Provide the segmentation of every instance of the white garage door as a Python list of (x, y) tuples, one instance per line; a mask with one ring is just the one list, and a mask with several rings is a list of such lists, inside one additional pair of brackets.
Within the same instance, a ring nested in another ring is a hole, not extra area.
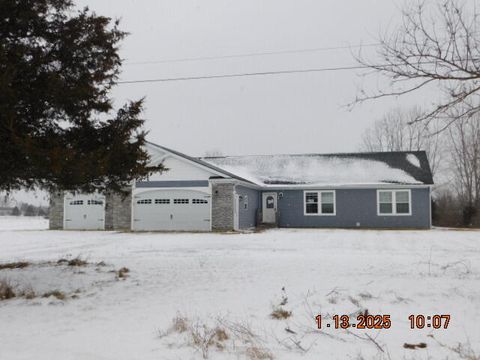
[(133, 202), (133, 230), (144, 231), (160, 230), (175, 231), (211, 231), (210, 222), (211, 218), (210, 213), (210, 196), (206, 193), (193, 190), (154, 190), (136, 195)]
[(89, 194), (84, 194), (80, 195), (66, 195), (64, 201), (64, 229), (73, 230), (103, 230), (105, 227), (105, 197), (101, 195)]

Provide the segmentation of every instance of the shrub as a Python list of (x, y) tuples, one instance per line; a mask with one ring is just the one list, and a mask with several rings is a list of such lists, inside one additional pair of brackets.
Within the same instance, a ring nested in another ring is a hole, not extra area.
[(9, 281), (2, 279), (0, 279), (0, 300), (7, 300), (16, 297), (16, 294), (12, 286)]
[(22, 269), (30, 265), (28, 262), (14, 262), (12, 263), (0, 264), (0, 270), (9, 269)]
[(254, 346), (252, 346), (247, 348), (246, 353), (247, 357), (252, 360), (273, 360), (274, 358), (272, 354), (266, 349), (260, 347)]
[(128, 268), (124, 267), (119, 270), (118, 269), (117, 276), (119, 278), (125, 278), (129, 275), (126, 275), (131, 271)]
[(28, 300), (34, 299), (36, 297), (36, 293), (35, 292), (31, 286), (28, 286), (24, 288), (18, 296), (20, 296), (24, 297)]
[(65, 300), (66, 296), (64, 293), (58, 290), (54, 290), (49, 292), (48, 292), (42, 295), (44, 296), (41, 297), (46, 298), (53, 296), (59, 300)]
[(280, 307), (278, 307), (274, 309), (270, 315), (271, 318), (279, 320), (288, 318), (292, 315), (292, 311), (288, 311)]
[(187, 331), (188, 329), (188, 319), (179, 315), (173, 319), (172, 330), (175, 332), (179, 333), (183, 333)]
[(70, 266), (85, 266), (89, 263), (88, 262), (84, 260), (79, 257), (72, 259), (68, 261), (67, 265)]

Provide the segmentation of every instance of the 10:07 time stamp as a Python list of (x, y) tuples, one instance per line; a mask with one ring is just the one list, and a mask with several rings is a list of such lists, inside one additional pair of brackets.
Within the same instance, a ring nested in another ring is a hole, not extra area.
[[(381, 315), (359, 314), (356, 318), (352, 318), (348, 315), (335, 315), (329, 319), (323, 318), (321, 314), (315, 317), (317, 329), (331, 328), (338, 329), (349, 329), (353, 328), (360, 329), (389, 329), (392, 325), (391, 316), (387, 314), (385, 315)], [(413, 314), (408, 317), (411, 329), (422, 329), (426, 328), (437, 329), (447, 329), (449, 325), (451, 316), (448, 314), (422, 315), (415, 315)]]

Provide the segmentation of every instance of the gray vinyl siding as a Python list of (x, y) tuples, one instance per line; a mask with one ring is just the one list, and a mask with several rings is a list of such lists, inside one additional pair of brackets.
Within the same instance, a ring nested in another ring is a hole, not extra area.
[(181, 181), (139, 181), (135, 184), (137, 188), (161, 188), (163, 187), (167, 188), (194, 187), (209, 187), (209, 180), (183, 180)]
[(318, 216), (304, 215), (304, 190), (288, 190), (282, 191), (283, 197), (278, 198), (279, 224), (280, 227), (319, 227), (352, 228), (356, 227), (365, 228), (429, 228), (431, 216), (430, 211), (430, 193), (429, 188), (413, 188), (411, 191), (411, 206), (412, 212), (411, 216), (377, 216), (377, 189), (336, 189), (336, 215), (332, 216)]
[[(257, 210), (259, 207), (260, 202), (259, 200), (260, 192), (256, 190), (241, 186), (236, 186), (236, 193), (243, 198), (239, 200), (239, 229), (245, 229), (254, 228), (256, 225)], [(245, 196), (249, 197), (248, 198), (248, 206), (245, 210)]]

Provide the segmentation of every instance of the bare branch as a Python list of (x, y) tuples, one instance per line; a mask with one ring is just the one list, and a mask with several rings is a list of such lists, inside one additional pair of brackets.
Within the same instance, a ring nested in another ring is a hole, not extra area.
[[(430, 86), (435, 87), (444, 93), (443, 99), (432, 109), (427, 109), (413, 122), (425, 122), (442, 117), (452, 118), (452, 113), (468, 104), (468, 117), (480, 111), (480, 34), (477, 30), (479, 18), (475, 8), (473, 10), (462, 5), (461, 0), (443, 0), (440, 4), (431, 0), (404, 7), (402, 14), (402, 22), (393, 32), (384, 34), (379, 41), (381, 45), (374, 60), (365, 59), (360, 51), (356, 58), (357, 62), (369, 69), (390, 79), (390, 85), (385, 88), (369, 94), (363, 91), (356, 99), (355, 103), (392, 96), (399, 96), (415, 92)], [(457, 121), (464, 115), (459, 115), (453, 119)]]

